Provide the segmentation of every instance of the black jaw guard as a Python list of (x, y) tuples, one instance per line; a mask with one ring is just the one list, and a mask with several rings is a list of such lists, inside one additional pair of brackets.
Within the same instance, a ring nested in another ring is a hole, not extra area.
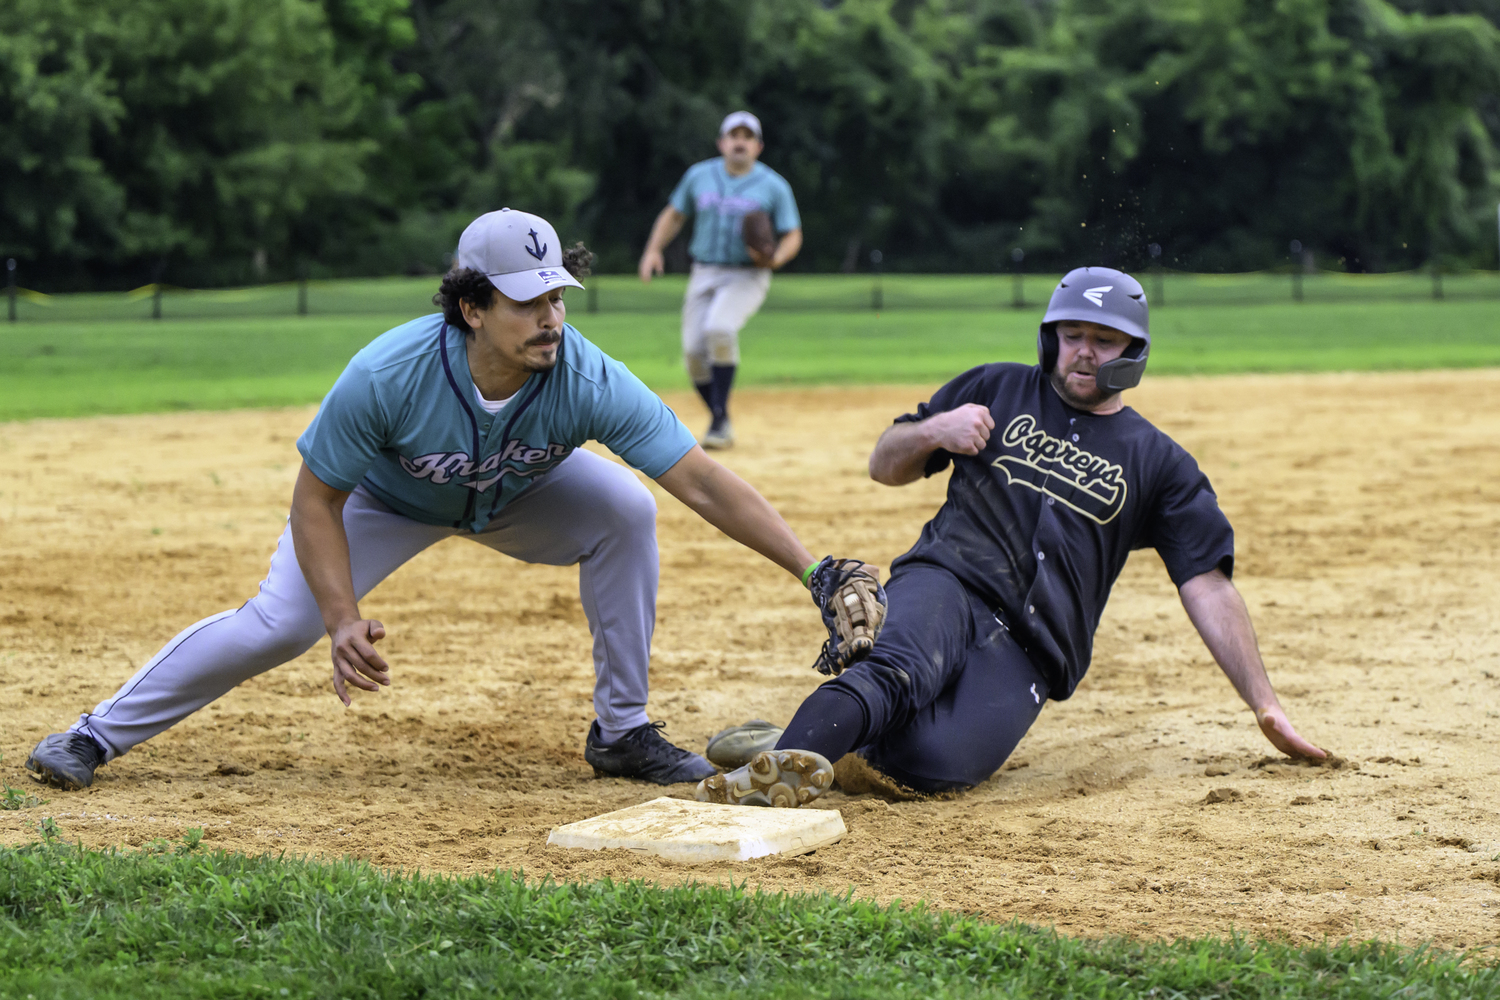
[[(1101, 391), (1112, 393), (1138, 386), (1145, 370), (1149, 354), (1149, 343), (1142, 338), (1132, 338), (1132, 342), (1121, 357), (1101, 365), (1096, 373), (1096, 384)], [(1058, 342), (1055, 323), (1043, 323), (1039, 329), (1037, 345), (1040, 366), (1044, 374), (1050, 374), (1055, 366), (1058, 355)]]

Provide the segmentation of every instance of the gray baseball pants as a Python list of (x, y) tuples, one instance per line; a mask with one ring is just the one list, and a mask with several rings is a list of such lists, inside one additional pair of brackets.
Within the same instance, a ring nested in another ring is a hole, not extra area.
[[(603, 729), (621, 731), (645, 724), (650, 643), (654, 629), (658, 571), (654, 497), (630, 470), (595, 454), (577, 450), (508, 505), (479, 533), (421, 523), (394, 512), (362, 488), (356, 488), (343, 509), (354, 587), (359, 599), (417, 553), (450, 536), (461, 535), (526, 563), (579, 566), (580, 595), (592, 635), (595, 670), (594, 706)], [(321, 615), (299, 567), (289, 526), (283, 533), (258, 594), (239, 608), (201, 620), (176, 636), (110, 698), (82, 716), (70, 730), (92, 736), (112, 759), (168, 728), (250, 678), (306, 653), (325, 633)], [(506, 588), (497, 580), (497, 598)]]
[(703, 385), (711, 381), (713, 366), (737, 365), (739, 361), (738, 333), (763, 303), (768, 293), (772, 273), (770, 269), (695, 263), (692, 267), (682, 310), (682, 341), (685, 365), (694, 384)]

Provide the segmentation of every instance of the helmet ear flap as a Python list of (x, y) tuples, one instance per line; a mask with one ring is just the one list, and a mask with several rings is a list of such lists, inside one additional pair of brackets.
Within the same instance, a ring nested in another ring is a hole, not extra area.
[(1037, 344), (1039, 364), (1043, 374), (1050, 374), (1056, 365), (1058, 354), (1058, 343), (1056, 331), (1057, 323), (1043, 323), (1039, 328)]

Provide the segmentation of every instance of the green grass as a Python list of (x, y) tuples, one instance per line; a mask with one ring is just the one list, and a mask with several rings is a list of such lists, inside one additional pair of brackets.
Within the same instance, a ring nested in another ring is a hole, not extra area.
[(1022, 924), (998, 924), (915, 908), (880, 907), (846, 898), (753, 893), (737, 887), (654, 888), (640, 883), (531, 884), (505, 873), (463, 879), (385, 874), (359, 863), (325, 863), (200, 852), (195, 839), (133, 853), (90, 853), (60, 844), (53, 827), (41, 843), (0, 850), (0, 997), (462, 997), (968, 997), (1467, 998), (1500, 996), (1500, 971), (1448, 954), (1369, 943), (1299, 947), (1242, 939), (1144, 943), (1127, 940), (1081, 941)]
[(388, 327), (406, 318), (361, 316), (144, 322), (128, 321), (19, 324), (0, 329), (0, 419), (298, 404), (319, 400), (355, 351)]
[[(49, 800), (38, 797), (32, 790), (24, 788), (16, 788), (0, 780), (0, 810), (9, 811), (16, 811), (28, 809), (47, 804)], [(0, 752), (0, 760), (3, 760), (4, 754)]]
[[(320, 399), (354, 351), (412, 313), (331, 316), (0, 323), (0, 420), (309, 403)], [(1408, 369), (1500, 365), (1500, 322), (1490, 301), (1417, 301), (1281, 304), (1250, 306), (1169, 306), (1153, 316), (1152, 374)], [(972, 365), (995, 360), (1032, 361), (1039, 308), (1019, 310), (767, 310), (755, 317), (742, 336), (741, 385), (794, 384), (940, 383)], [(589, 337), (660, 391), (688, 387), (681, 363), (676, 313), (575, 311), (569, 317)]]

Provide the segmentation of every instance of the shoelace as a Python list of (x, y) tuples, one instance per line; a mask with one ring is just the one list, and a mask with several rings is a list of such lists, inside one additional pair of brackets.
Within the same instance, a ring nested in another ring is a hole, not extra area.
[[(645, 724), (630, 731), (621, 741), (630, 740), (649, 748), (655, 748), (657, 755), (666, 754), (669, 761), (675, 758), (684, 758), (693, 756), (691, 752), (677, 746), (664, 736), (667, 725), (663, 719)], [(657, 736), (654, 741), (652, 735)]]
[(67, 745), (69, 750), (80, 755), (87, 755), (92, 761), (102, 761), (105, 755), (101, 747), (92, 738), (79, 733), (72, 733)]
[(632, 730), (627, 734), (626, 738), (644, 741), (649, 738), (649, 734), (646, 730), (655, 730), (658, 736), (663, 736), (667, 724), (663, 719), (658, 721), (646, 723)]

